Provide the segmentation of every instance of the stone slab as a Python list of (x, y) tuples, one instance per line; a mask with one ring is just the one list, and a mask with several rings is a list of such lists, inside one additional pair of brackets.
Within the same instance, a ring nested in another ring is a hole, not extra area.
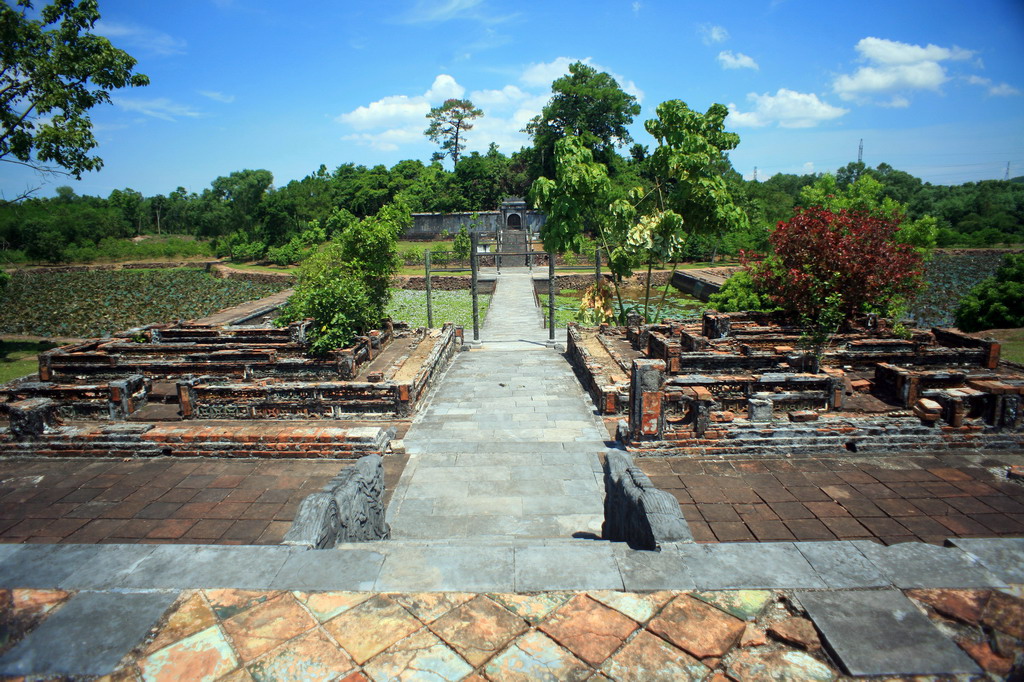
[(857, 547), (849, 542), (835, 541), (823, 542), (799, 542), (793, 544), (829, 588), (840, 589), (890, 586), (890, 582), (875, 565), (871, 563)]
[(1000, 538), (996, 539), (982, 538), (951, 539), (952, 544), (971, 555), (990, 572), (1008, 583), (1024, 583), (1024, 538)]
[(678, 545), (677, 550), (688, 568), (698, 589), (788, 589), (795, 588), (824, 589), (826, 585), (793, 543), (720, 543), (722, 544)]
[(373, 589), (386, 556), (379, 552), (360, 549), (350, 544), (325, 550), (308, 550), (294, 553), (288, 557), (269, 585), (272, 589), (309, 591), (369, 591)]
[(158, 547), (131, 572), (123, 579), (122, 586), (127, 588), (196, 589), (234, 588), (241, 589), (268, 589), (286, 560), (293, 554), (304, 550), (272, 546), (241, 546), (237, 547), (219, 546), (163, 545)]
[(565, 543), (560, 545), (518, 547), (515, 553), (515, 592), (527, 592), (562, 590), (623, 589), (623, 583), (610, 543), (586, 544)]
[(808, 613), (847, 673), (851, 675), (919, 675), (980, 672), (974, 662), (946, 637), (898, 590), (878, 590), (829, 592), (797, 592), (797, 598)]
[(156, 549), (154, 545), (55, 545), (34, 544), (19, 546), (19, 551), (10, 554), (0, 565), (0, 587), (82, 589), (93, 589), (118, 585), (126, 574)]
[(387, 544), (386, 557), (376, 582), (375, 589), (379, 591), (412, 592), (420, 591), (507, 592), (514, 590), (514, 555), (512, 547), (497, 547), (484, 544), (444, 544), (434, 545), (393, 542)]
[(110, 673), (129, 650), (145, 637), (146, 633), (174, 601), (179, 594), (175, 591), (165, 592), (84, 592), (77, 595), (47, 618), (41, 625), (0, 659), (0, 675), (104, 675)]
[(916, 542), (896, 544), (886, 547), (870, 541), (853, 541), (854, 545), (896, 586), (903, 589), (916, 588), (958, 588), (1003, 587), (1006, 583), (988, 571), (960, 549), (940, 547)]
[(683, 590), (691, 590), (696, 588), (696, 584), (685, 563), (683, 557), (677, 552), (667, 549), (656, 551), (634, 550), (624, 543), (613, 543), (614, 556), (626, 591)]

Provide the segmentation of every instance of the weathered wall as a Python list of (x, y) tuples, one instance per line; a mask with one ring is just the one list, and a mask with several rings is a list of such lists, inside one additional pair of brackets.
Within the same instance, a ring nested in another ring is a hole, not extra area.
[[(412, 226), (405, 231), (402, 238), (411, 239), (430, 239), (446, 231), (451, 235), (458, 233), (463, 225), (471, 232), (495, 232), (501, 225), (501, 211), (483, 211), (475, 213), (414, 213)], [(547, 217), (540, 211), (527, 210), (522, 213), (522, 228), (537, 233)], [(476, 226), (472, 225), (473, 215), (477, 216)]]

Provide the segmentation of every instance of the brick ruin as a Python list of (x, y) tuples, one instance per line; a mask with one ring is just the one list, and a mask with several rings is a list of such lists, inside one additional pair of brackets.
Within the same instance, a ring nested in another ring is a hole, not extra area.
[(798, 456), (867, 451), (935, 450), (973, 448), (1019, 448), (1024, 446), (1022, 415), (1024, 371), (1000, 361), (1000, 344), (947, 329), (913, 330), (906, 340), (890, 333), (884, 320), (866, 317), (858, 327), (834, 336), (820, 359), (800, 349), (803, 329), (778, 323), (768, 315), (753, 313), (719, 314), (709, 310), (699, 320), (653, 324), (634, 323), (625, 327), (584, 328), (571, 323), (567, 331), (567, 354), (601, 414), (610, 420), (619, 415), (618, 436), (636, 456), (681, 454)]
[(462, 330), (449, 323), (440, 329), (412, 329), (399, 323), (357, 338), (353, 345), (318, 358), (306, 355), (308, 321), (277, 328), (265, 324), (250, 326), (183, 323), (149, 325), (100, 339), (53, 349), (39, 355), (39, 376), (0, 387), (0, 411), (8, 415), (10, 428), (0, 430), (0, 455), (106, 456), (355, 457), (387, 451), (396, 425), (409, 420), (419, 402), (462, 342)]

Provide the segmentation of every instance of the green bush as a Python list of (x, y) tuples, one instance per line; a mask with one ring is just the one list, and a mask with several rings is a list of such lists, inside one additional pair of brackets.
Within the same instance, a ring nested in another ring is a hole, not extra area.
[(724, 282), (720, 290), (709, 297), (708, 306), (721, 312), (764, 311), (775, 309), (770, 301), (756, 291), (753, 280), (747, 270), (741, 270), (730, 277)]
[(266, 244), (261, 241), (256, 241), (252, 242), (246, 241), (243, 241), (232, 244), (230, 252), (232, 261), (243, 262), (256, 261), (262, 259), (267, 249)]
[(463, 225), (455, 237), (453, 242), (452, 249), (455, 258), (459, 260), (465, 260), (469, 259), (472, 246), (472, 241), (466, 226)]
[(1007, 256), (993, 277), (984, 280), (972, 289), (961, 302), (955, 313), (955, 320), (957, 327), (966, 332), (974, 332), (987, 329), (1024, 327), (1024, 254), (1012, 254)]

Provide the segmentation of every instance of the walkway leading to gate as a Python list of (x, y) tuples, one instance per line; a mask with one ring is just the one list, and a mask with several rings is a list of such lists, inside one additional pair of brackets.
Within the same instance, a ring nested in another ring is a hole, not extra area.
[(567, 362), (545, 343), (548, 336), (534, 298), (532, 273), (526, 268), (502, 269), (481, 334), (481, 347), (459, 353), (431, 399), (403, 440), (410, 458), (388, 510), (394, 540), (530, 540), (599, 535), (603, 516), (603, 480), (598, 456), (605, 447), (605, 432)]

